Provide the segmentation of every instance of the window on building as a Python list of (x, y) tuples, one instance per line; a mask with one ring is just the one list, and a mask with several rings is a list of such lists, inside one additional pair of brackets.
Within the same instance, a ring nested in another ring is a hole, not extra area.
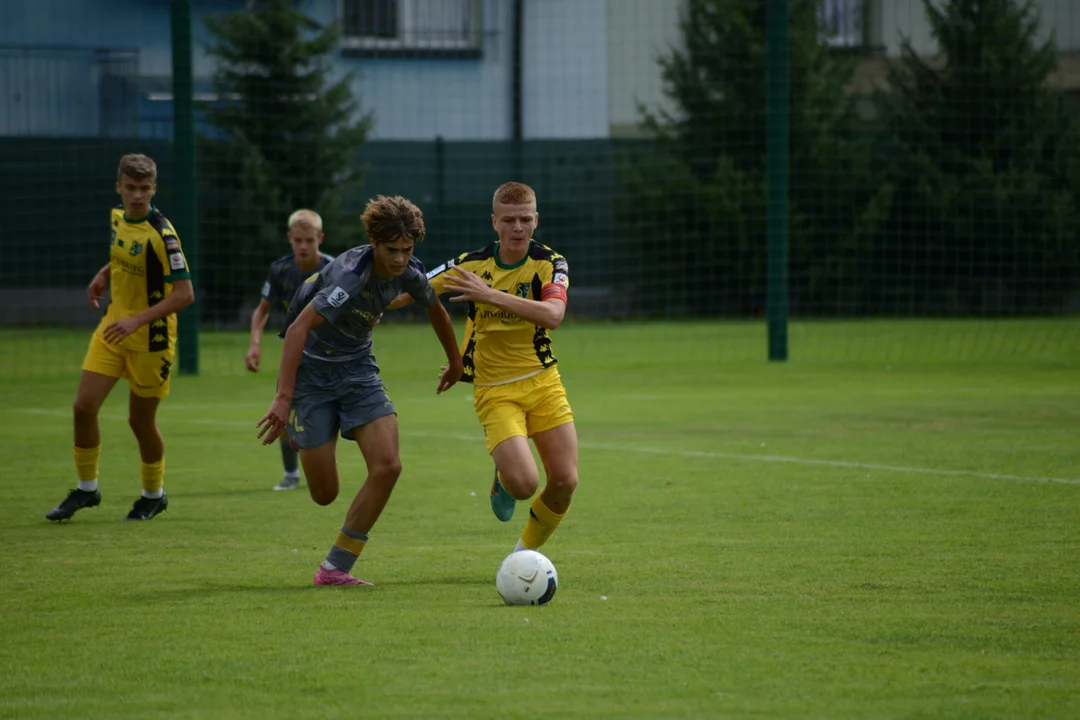
[(865, 0), (823, 0), (819, 6), (819, 17), (821, 30), (824, 42), (830, 46), (840, 48), (859, 48), (864, 46), (864, 12)]
[(379, 55), (415, 54), (421, 55), (456, 54), (479, 55), (483, 19), (482, 0), (341, 0), (342, 48), (349, 53)]

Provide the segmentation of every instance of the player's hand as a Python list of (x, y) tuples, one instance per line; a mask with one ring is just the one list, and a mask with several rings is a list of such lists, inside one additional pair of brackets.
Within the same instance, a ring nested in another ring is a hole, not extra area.
[(460, 294), (450, 298), (450, 302), (475, 301), (482, 301), (494, 291), (475, 273), (465, 270), (455, 265), (446, 274), (445, 286), (447, 290), (460, 293)]
[(275, 397), (268, 411), (257, 424), (259, 431), (256, 438), (262, 439), (262, 445), (269, 445), (276, 441), (286, 427), (288, 414), (292, 403), (281, 397)]
[(116, 321), (107, 326), (103, 331), (103, 338), (107, 343), (114, 344), (118, 343), (128, 336), (135, 332), (141, 326), (136, 317), (128, 317)]
[(261, 352), (260, 346), (252, 344), (245, 358), (246, 367), (251, 372), (256, 373), (259, 371)]
[(108, 284), (108, 278), (104, 274), (99, 272), (92, 280), (87, 289), (88, 298), (93, 307), (100, 308), (100, 301), (103, 296)]
[(440, 368), (441, 372), (439, 378), (439, 382), (436, 393), (439, 394), (449, 389), (456, 384), (462, 375), (464, 367), (462, 361), (458, 360), (457, 362)]
[(380, 313), (374, 320), (371, 324), (373, 328), (378, 325), (382, 318), (384, 313)]

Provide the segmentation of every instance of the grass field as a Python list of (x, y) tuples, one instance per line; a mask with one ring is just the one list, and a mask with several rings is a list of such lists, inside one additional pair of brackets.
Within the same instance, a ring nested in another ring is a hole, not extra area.
[(376, 351), (400, 414), (404, 475), (356, 570), (377, 588), (311, 588), (310, 583), (364, 474), (359, 450), (342, 442), (343, 496), (329, 508), (317, 507), (304, 492), (271, 493), (280, 473), (279, 453), (256, 442), (254, 425), (272, 399), (277, 358), (270, 338), (262, 375), (243, 373), (244, 334), (204, 334), (200, 377), (177, 377), (159, 420), (167, 441), (169, 512), (150, 523), (121, 523), (138, 491), (138, 460), (122, 385), (103, 409), (102, 505), (58, 526), (43, 518), (73, 484), (70, 413), (86, 331), (0, 332), (0, 384), (5, 408), (0, 503), (0, 718), (673, 718), (1080, 718), (1080, 326), (1075, 322), (810, 324), (792, 329), (792, 363), (765, 364), (762, 326), (693, 324), (654, 326), (569, 324), (554, 336), (581, 438), (581, 484), (570, 515), (544, 550), (558, 567), (562, 587), (547, 608), (506, 608), (495, 593), (493, 575), (521, 528), (522, 509), (509, 525), (494, 520), (486, 497), (491, 469), (466, 386), (434, 396), (440, 349), (425, 327), (388, 324), (377, 331)]

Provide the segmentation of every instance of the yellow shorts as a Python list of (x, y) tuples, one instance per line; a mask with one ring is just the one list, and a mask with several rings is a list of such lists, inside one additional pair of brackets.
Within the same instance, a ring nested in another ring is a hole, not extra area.
[(553, 366), (532, 377), (502, 385), (474, 388), (474, 406), (476, 414), (485, 430), (487, 448), (489, 453), (504, 440), (516, 436), (531, 437), (536, 434), (573, 421), (574, 417), (557, 368)]
[(128, 379), (133, 394), (142, 397), (162, 399), (168, 395), (170, 387), (170, 378), (174, 355), (174, 350), (146, 352), (134, 351), (106, 343), (96, 331), (92, 336), (88, 350), (82, 366), (83, 370), (117, 378)]

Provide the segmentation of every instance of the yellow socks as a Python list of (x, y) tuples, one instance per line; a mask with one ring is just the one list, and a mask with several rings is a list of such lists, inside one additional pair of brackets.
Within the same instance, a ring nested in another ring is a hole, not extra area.
[(99, 468), (99, 460), (101, 452), (101, 445), (91, 448), (84, 448), (73, 446), (74, 461), (81, 490), (93, 491), (97, 489), (97, 483)]
[(536, 497), (531, 504), (529, 517), (520, 538), (519, 544), (526, 549), (538, 549), (545, 544), (567, 513), (558, 514), (549, 509), (543, 501), (542, 494)]
[(145, 497), (160, 497), (163, 489), (163, 480), (165, 463), (164, 458), (154, 463), (141, 463), (141, 481)]

